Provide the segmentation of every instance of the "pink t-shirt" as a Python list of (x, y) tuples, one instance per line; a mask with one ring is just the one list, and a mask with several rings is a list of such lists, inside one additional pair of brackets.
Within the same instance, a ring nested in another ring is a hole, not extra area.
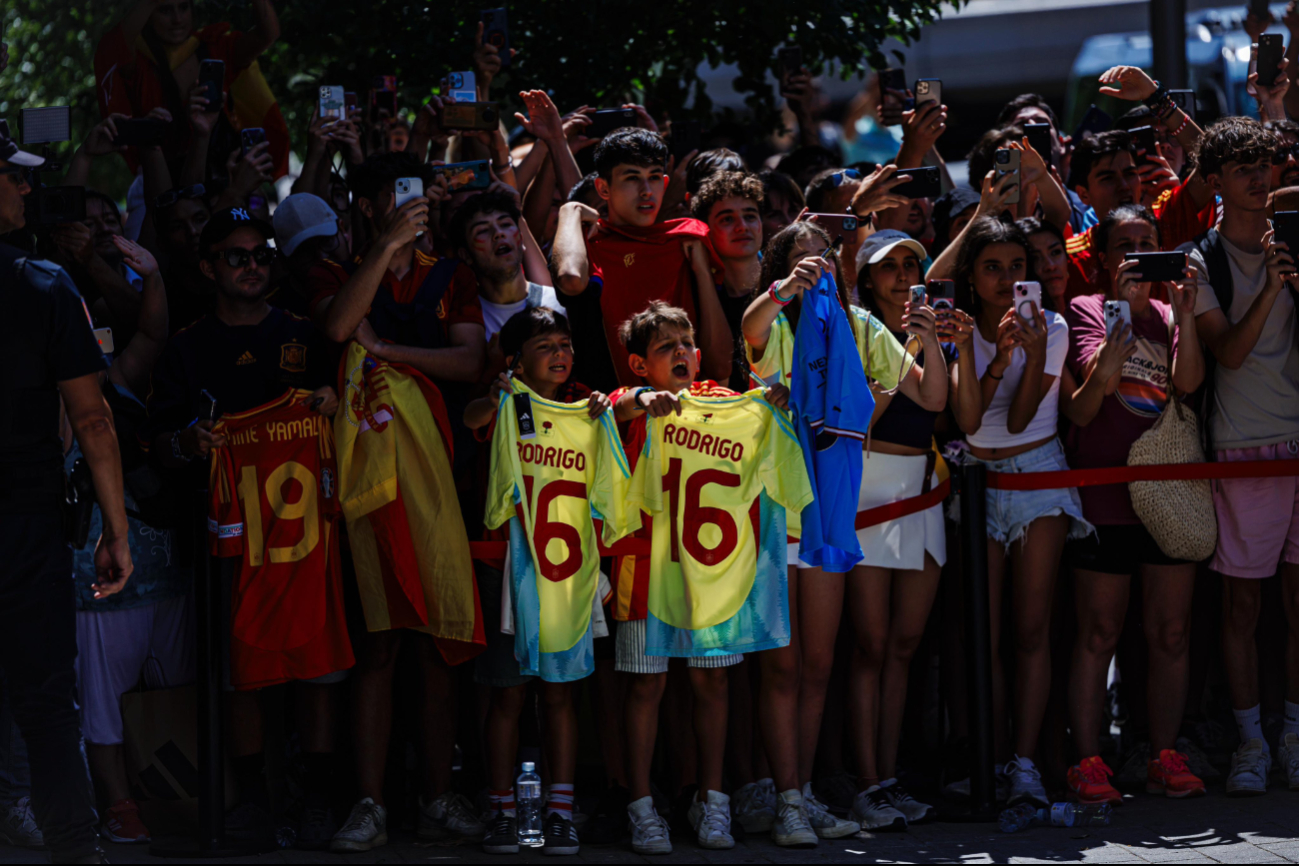
[[(1137, 352), (1125, 362), (1116, 391), (1105, 396), (1098, 414), (1087, 427), (1071, 426), (1066, 441), (1067, 462), (1074, 469), (1125, 466), (1132, 443), (1155, 423), (1166, 403), (1176, 338), (1171, 353), (1168, 344), (1168, 321), (1170, 306), (1152, 299), (1147, 314), (1133, 317), (1133, 329), (1137, 342)], [(1067, 315), (1070, 339), (1066, 363), (1080, 387), (1084, 383), (1087, 365), (1105, 339), (1104, 296), (1084, 295), (1071, 300)], [(1132, 507), (1126, 484), (1078, 487), (1086, 520), (1099, 525), (1132, 524), (1141, 523)]]

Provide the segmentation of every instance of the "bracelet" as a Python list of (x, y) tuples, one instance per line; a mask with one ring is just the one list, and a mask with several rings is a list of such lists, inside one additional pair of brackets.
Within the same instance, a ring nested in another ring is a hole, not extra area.
[(1157, 105), (1163, 101), (1168, 94), (1166, 87), (1159, 82), (1155, 80), (1156, 90), (1150, 96), (1142, 100), (1143, 104), (1153, 111)]
[(498, 173), (506, 171), (512, 171), (515, 167), (515, 165), (512, 154), (508, 155), (506, 163), (500, 165), (493, 161), (492, 166), (493, 170), (497, 171)]
[(637, 389), (633, 394), (633, 401), (635, 408), (639, 411), (647, 411), (647, 407), (643, 405), (639, 402), (639, 397), (644, 393), (648, 392), (653, 393), (654, 389), (651, 387), (645, 386)]
[(997, 381), (1001, 381), (1004, 377), (1004, 373), (1000, 376), (994, 375), (990, 373), (990, 368), (985, 368), (985, 375)]
[(781, 282), (778, 280), (772, 283), (768, 289), (768, 293), (772, 301), (783, 308), (793, 301), (795, 296), (791, 296), (787, 298), (782, 297), (777, 291), (777, 287)]
[(1168, 134), (1175, 139), (1185, 130), (1190, 121), (1189, 116), (1184, 115), (1181, 123), (1176, 130)]

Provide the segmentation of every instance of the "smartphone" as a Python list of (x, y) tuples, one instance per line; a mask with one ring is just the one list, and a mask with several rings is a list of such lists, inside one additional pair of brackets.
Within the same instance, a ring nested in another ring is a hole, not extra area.
[(954, 281), (946, 279), (935, 279), (927, 281), (926, 288), (931, 307), (937, 311), (950, 311), (955, 309), (954, 303), (955, 293)]
[(1272, 226), (1274, 230), (1274, 241), (1283, 242), (1287, 245), (1287, 250), (1296, 263), (1299, 263), (1299, 211), (1277, 211), (1272, 218)]
[(430, 167), (435, 177), (441, 175), (446, 178), (448, 191), (460, 191), (483, 190), (488, 188), (492, 181), (489, 169), (489, 161), (485, 160), (472, 161), (433, 166)]
[(473, 102), (477, 101), (476, 80), (475, 73), (471, 71), (450, 72), (444, 81), (445, 90), (455, 102)]
[(1074, 141), (1080, 141), (1085, 134), (1097, 134), (1110, 130), (1113, 125), (1113, 119), (1108, 113), (1092, 104), (1084, 115), (1074, 132), (1073, 137)]
[(1284, 51), (1283, 37), (1279, 34), (1264, 33), (1260, 35), (1256, 44), (1254, 54), (1255, 68), (1258, 74), (1258, 84), (1264, 87), (1271, 87), (1276, 81), (1279, 74), (1278, 66), (1282, 60)]
[(1029, 144), (1048, 165), (1054, 165), (1054, 149), (1052, 145), (1052, 128), (1050, 124), (1040, 123), (1024, 124), (1025, 135)]
[(1040, 283), (1033, 281), (1014, 282), (1013, 289), (1013, 302), (1017, 314), (1024, 322), (1036, 322), (1037, 312), (1042, 308)]
[(112, 331), (111, 328), (106, 327), (104, 328), (96, 328), (93, 332), (100, 349), (103, 354), (112, 354), (115, 350)]
[(904, 70), (897, 68), (890, 68), (879, 71), (879, 81), (881, 101), (887, 96), (888, 91), (896, 91), (899, 95), (904, 109), (913, 109), (915, 105), (914, 97), (908, 96)]
[(498, 128), (500, 117), (497, 102), (475, 102), (461, 103), (457, 102), (444, 105), (441, 122), (442, 128), (452, 130), (481, 130), (492, 131)]
[(1012, 149), (998, 149), (995, 154), (995, 168), (999, 180), (1002, 175), (1011, 174), (1016, 175), (1015, 182), (1006, 199), (1006, 203), (1013, 204), (1020, 202), (1019, 172), (1020, 164), (1020, 151)]
[(784, 75), (790, 75), (799, 71), (803, 66), (803, 55), (801, 46), (779, 48), (776, 55), (778, 63)]
[(208, 101), (207, 107), (209, 112), (223, 106), (224, 93), (225, 65), (223, 61), (207, 59), (200, 62), (198, 77), (198, 83), (206, 88), (203, 95)]
[(936, 198), (942, 194), (941, 183), (941, 170), (937, 167), (925, 166), (913, 168), (900, 169), (896, 172), (896, 176), (908, 177), (912, 179), (893, 188), (892, 193), (913, 199), (920, 198)]
[[(394, 183), (394, 209), (400, 208), (412, 199), (424, 196), (424, 187), (422, 179), (418, 177), (397, 178)], [(418, 237), (425, 233), (422, 230), (416, 233)]]
[(678, 162), (690, 153), (701, 149), (702, 139), (702, 125), (700, 121), (694, 120), (673, 121), (671, 128), (670, 141), (671, 154)]
[(358, 93), (351, 91), (346, 91), (344, 95), (344, 106), (346, 111), (345, 116), (350, 115), (351, 112), (359, 107)]
[(319, 114), (320, 118), (329, 118), (331, 123), (340, 120), (346, 120), (345, 89), (340, 85), (322, 85), (319, 89), (319, 96), (318, 100)]
[(37, 108), (23, 108), (20, 112), (20, 126), (22, 134), (22, 143), (26, 145), (70, 141), (71, 135), (70, 107), (64, 106), (54, 106)]
[(115, 121), (117, 134), (112, 143), (114, 147), (125, 146), (140, 146), (151, 147), (161, 145), (165, 136), (167, 124), (158, 118), (147, 117), (145, 118), (121, 119)]
[(916, 106), (926, 102), (936, 102), (941, 104), (942, 84), (941, 79), (919, 79), (915, 82), (914, 93)]
[[(835, 242), (855, 239), (855, 234), (859, 226), (859, 219), (853, 214), (808, 213), (804, 218), (815, 222), (827, 231)], [(826, 255), (830, 254), (828, 250)]]
[(373, 108), (377, 111), (387, 112), (391, 116), (396, 114), (397, 81), (396, 76), (376, 76), (373, 80), (371, 100)]
[(1197, 113), (1195, 91), (1188, 89), (1179, 89), (1177, 90), (1169, 90), (1168, 93), (1175, 103), (1192, 121), (1196, 120)]
[(511, 59), (510, 54), (509, 35), (507, 19), (507, 13), (505, 8), (481, 10), (481, 20), (483, 24), (483, 39), (485, 44), (495, 45), (498, 49), (502, 68), (509, 68)]
[(617, 129), (625, 127), (633, 127), (637, 125), (637, 116), (634, 109), (602, 109), (594, 111), (590, 116), (592, 121), (583, 131), (583, 135), (592, 138), (602, 138)]
[(910, 287), (910, 303), (913, 310), (926, 304), (926, 287), (923, 285), (914, 285)]
[(1128, 253), (1123, 260), (1134, 260), (1139, 262), (1136, 275), (1142, 282), (1152, 282), (1181, 281), (1185, 279), (1186, 256), (1185, 252), (1149, 252), (1145, 253)]
[(264, 128), (253, 127), (244, 129), (240, 131), (241, 152), (245, 155), (251, 150), (258, 145), (267, 141)]
[(1123, 325), (1131, 326), (1132, 322), (1129, 302), (1121, 300), (1105, 300), (1104, 305), (1104, 314), (1106, 335), (1111, 336)]
[(1156, 156), (1160, 155), (1158, 148), (1156, 134), (1153, 127), (1148, 125), (1130, 129), (1129, 133), (1136, 147), (1145, 152), (1145, 156), (1138, 156), (1138, 164), (1144, 164), (1152, 162), (1148, 157), (1152, 155)]

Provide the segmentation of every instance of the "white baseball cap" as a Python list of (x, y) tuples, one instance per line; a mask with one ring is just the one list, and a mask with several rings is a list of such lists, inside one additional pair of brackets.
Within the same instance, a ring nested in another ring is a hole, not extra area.
[(856, 262), (858, 271), (864, 270), (868, 265), (878, 263), (895, 247), (902, 246), (915, 253), (922, 262), (929, 254), (922, 244), (904, 232), (893, 229), (885, 229), (876, 232), (867, 238), (858, 251)]
[(272, 219), (278, 248), (287, 256), (291, 256), (301, 243), (312, 238), (332, 236), (338, 231), (337, 215), (329, 204), (318, 196), (308, 193), (297, 193), (289, 196), (280, 203), (273, 214)]
[(18, 144), (10, 136), (7, 122), (0, 130), (0, 159), (14, 165), (26, 168), (34, 168), (43, 165), (45, 161), (43, 157), (28, 153), (20, 150)]

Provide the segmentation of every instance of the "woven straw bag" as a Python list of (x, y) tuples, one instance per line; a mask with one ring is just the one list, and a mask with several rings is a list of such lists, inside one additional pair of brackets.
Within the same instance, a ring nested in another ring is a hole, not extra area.
[[(1166, 556), (1182, 560), (1201, 561), (1213, 554), (1217, 539), (1217, 524), (1209, 480), (1132, 481), (1128, 486), (1134, 510)], [(1128, 466), (1193, 463), (1205, 463), (1196, 413), (1178, 400), (1172, 383), (1170, 362), (1168, 389), (1169, 398), (1163, 411), (1152, 427), (1141, 435), (1132, 445), (1128, 457)], [(1173, 320), (1170, 312), (1168, 345), (1170, 357), (1173, 344)]]

